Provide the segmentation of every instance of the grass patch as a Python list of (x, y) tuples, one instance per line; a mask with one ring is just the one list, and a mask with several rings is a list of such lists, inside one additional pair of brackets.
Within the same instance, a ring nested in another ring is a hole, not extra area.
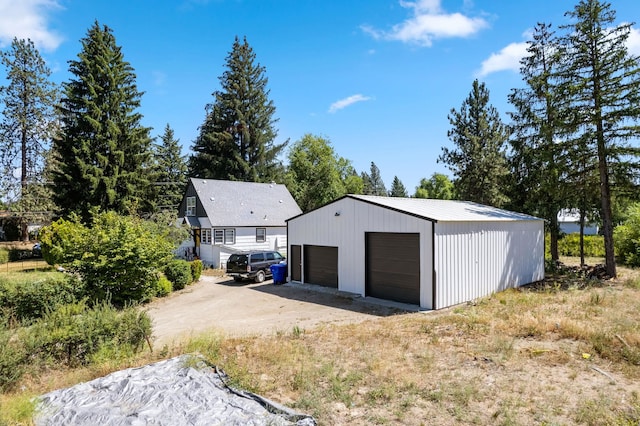
[[(314, 329), (303, 329), (293, 324), (286, 331), (271, 335), (237, 338), (214, 332), (197, 336), (179, 346), (167, 347), (155, 353), (132, 353), (106, 345), (91, 356), (88, 365), (77, 368), (55, 368), (24, 377), (13, 392), (4, 394), (0, 411), (4, 417), (6, 403), (21, 407), (21, 399), (103, 375), (108, 372), (186, 353), (200, 353), (208, 363), (224, 370), (235, 387), (252, 391), (316, 417), (320, 424), (406, 424), (410, 425), (431, 424), (637, 424), (640, 420), (640, 310), (640, 286), (624, 277), (616, 281), (599, 282), (573, 277), (555, 276), (545, 283), (500, 293), (450, 309), (427, 313), (408, 313), (342, 326), (325, 325)], [(1, 423), (23, 422), (17, 407)], [(596, 371), (591, 367), (597, 367), (611, 376), (613, 380)]]

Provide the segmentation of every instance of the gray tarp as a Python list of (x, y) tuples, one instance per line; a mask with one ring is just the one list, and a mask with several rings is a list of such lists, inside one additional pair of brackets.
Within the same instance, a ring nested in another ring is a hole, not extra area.
[(51, 392), (40, 397), (38, 414), (34, 420), (37, 425), (239, 425), (288, 425), (311, 426), (317, 424), (312, 417), (301, 414), (251, 393), (235, 390), (225, 385), (224, 376), (205, 364), (202, 359), (191, 355), (184, 355), (175, 358), (141, 367), (118, 371), (104, 377), (68, 388)]

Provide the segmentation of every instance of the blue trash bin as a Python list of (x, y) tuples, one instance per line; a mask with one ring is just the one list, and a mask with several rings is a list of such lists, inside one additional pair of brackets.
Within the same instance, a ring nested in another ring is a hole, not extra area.
[(269, 266), (273, 277), (273, 284), (283, 284), (286, 282), (287, 270), (287, 263), (283, 263), (279, 264), (276, 264)]

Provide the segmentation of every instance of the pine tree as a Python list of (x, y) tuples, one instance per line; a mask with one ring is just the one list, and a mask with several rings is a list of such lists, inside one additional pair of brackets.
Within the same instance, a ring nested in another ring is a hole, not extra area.
[(95, 22), (81, 41), (82, 49), (77, 59), (69, 62), (72, 79), (64, 84), (64, 93), (60, 110), (62, 118), (62, 128), (59, 135), (54, 138), (55, 168), (53, 172), (53, 182), (56, 202), (62, 214), (77, 212), (87, 220), (93, 207), (127, 214), (142, 204), (141, 200), (148, 192), (148, 171), (151, 141), (149, 135), (150, 129), (141, 125), (142, 115), (136, 111), (140, 106), (142, 93), (137, 90), (135, 70), (126, 62), (110, 28)]
[(511, 154), (510, 158), (511, 172), (511, 209), (526, 212), (546, 219), (550, 234), (550, 250), (552, 260), (559, 260), (558, 241), (560, 231), (557, 213), (563, 208), (571, 207), (567, 204), (567, 177), (570, 172), (565, 160), (565, 146), (561, 141), (564, 137), (563, 112), (566, 102), (557, 88), (558, 44), (550, 25), (539, 22), (534, 29), (532, 38), (527, 47), (528, 55), (521, 60), (521, 74), (526, 87), (511, 90), (509, 101), (516, 109), (510, 114), (512, 121)]
[(446, 164), (456, 177), (454, 183), (457, 192), (461, 199), (472, 201), (497, 207), (503, 206), (507, 201), (507, 197), (504, 192), (504, 186), (508, 170), (504, 148), (508, 135), (505, 125), (503, 124), (495, 107), (489, 104), (489, 92), (484, 83), (480, 83), (476, 79), (472, 86), (472, 91), (462, 105), (459, 111), (452, 109), (448, 118), (453, 128), (448, 132), (448, 136), (458, 148), (452, 150), (444, 147), (438, 161)]
[[(43, 221), (50, 217), (51, 203), (50, 195), (43, 186), (43, 172), (48, 149), (48, 143), (53, 133), (55, 122), (54, 106), (58, 95), (57, 88), (49, 79), (51, 73), (32, 41), (14, 38), (10, 48), (5, 52), (0, 53), (1, 62), (6, 68), (9, 85), (0, 87), (0, 96), (3, 106), (0, 127), (0, 162), (3, 177), (0, 190), (11, 201), (9, 208), (20, 217), (21, 237), (25, 242), (29, 238), (27, 228), (29, 220)], [(15, 181), (13, 170), (20, 169), (19, 178)]]
[(397, 176), (394, 176), (394, 177), (391, 188), (389, 192), (389, 196), (394, 197), (408, 197), (408, 195), (407, 191), (405, 187), (401, 181)]
[(265, 68), (256, 62), (256, 56), (246, 39), (241, 43), (237, 37), (226, 60), (226, 70), (219, 78), (221, 89), (213, 93), (214, 102), (206, 107), (206, 117), (199, 134), (192, 148), (195, 153), (189, 160), (190, 176), (231, 180), (265, 182), (282, 179), (283, 168), (277, 158), (287, 143), (273, 144), (278, 134), (274, 126), (277, 121), (274, 117), (275, 109), (273, 101), (269, 99), (268, 80), (265, 74)]
[(156, 208), (160, 210), (175, 210), (182, 199), (187, 183), (187, 166), (185, 157), (181, 155), (181, 148), (178, 140), (175, 139), (173, 129), (167, 124), (161, 139), (161, 143), (154, 146), (153, 159), (153, 174), (155, 194), (154, 198), (157, 204)]
[(563, 58), (560, 72), (562, 88), (570, 97), (573, 115), (570, 125), (576, 132), (571, 138), (580, 153), (585, 148), (595, 153), (597, 158), (600, 194), (600, 212), (605, 248), (606, 271), (609, 276), (616, 277), (616, 272), (613, 235), (612, 191), (624, 182), (634, 182), (633, 176), (640, 168), (638, 160), (640, 149), (630, 143), (640, 137), (640, 127), (637, 123), (640, 116), (640, 62), (638, 57), (629, 55), (627, 45), (632, 23), (614, 25), (616, 15), (610, 4), (599, 0), (582, 0), (567, 14), (574, 22), (563, 27), (567, 33), (561, 40)]
[(364, 185), (363, 193), (367, 195), (387, 196), (388, 194), (384, 183), (381, 176), (379, 169), (374, 162), (371, 162), (370, 173), (368, 174), (365, 172), (362, 173), (362, 178)]

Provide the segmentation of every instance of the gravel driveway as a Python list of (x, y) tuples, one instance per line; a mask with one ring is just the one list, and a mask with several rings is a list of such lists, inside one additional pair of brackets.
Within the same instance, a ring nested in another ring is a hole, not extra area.
[(308, 329), (324, 324), (337, 324), (354, 323), (418, 308), (399, 304), (389, 303), (351, 296), (318, 286), (288, 283), (284, 285), (273, 285), (271, 280), (258, 284), (246, 282), (236, 283), (226, 277), (202, 276), (199, 282), (169, 296), (155, 301), (146, 306), (153, 321), (154, 345), (159, 348), (166, 344), (170, 345), (186, 338), (208, 331), (221, 331), (228, 336), (262, 335), (279, 332), (290, 332), (295, 325), (303, 329)]

